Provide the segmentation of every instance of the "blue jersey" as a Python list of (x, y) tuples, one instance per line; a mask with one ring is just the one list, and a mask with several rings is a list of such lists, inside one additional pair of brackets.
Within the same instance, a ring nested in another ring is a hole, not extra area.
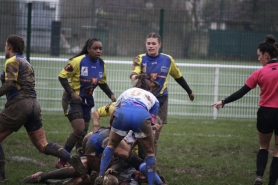
[(6, 61), (4, 65), (4, 70), (2, 74), (1, 75), (1, 80), (6, 82), (11, 81), (15, 82), (15, 87), (10, 91), (6, 94), (7, 98), (7, 105), (14, 102), (27, 97), (36, 97), (35, 84), (34, 72), (32, 67), (29, 62), (25, 59), (23, 55), (17, 54), (7, 60)]
[(169, 75), (176, 79), (177, 79), (183, 76), (182, 75), (180, 71), (176, 65), (174, 59), (169, 55), (164, 54), (159, 52), (159, 56), (153, 57), (149, 56), (146, 52), (146, 54), (141, 54), (134, 58), (133, 63), (133, 70), (132, 72), (138, 75), (141, 74), (147, 74), (149, 78), (150, 81), (155, 82), (155, 84), (159, 85), (159, 88), (153, 92), (152, 92), (155, 96), (164, 95), (168, 95), (167, 84)]
[(74, 58), (68, 63), (64, 69), (60, 72), (59, 77), (64, 78), (70, 79), (70, 85), (73, 90), (83, 99), (83, 104), (85, 104), (89, 106), (93, 106), (94, 102), (92, 94), (93, 94), (94, 90), (98, 85), (99, 84), (105, 84), (106, 82), (106, 68), (105, 64), (102, 59), (99, 59), (95, 62), (91, 61), (87, 54), (86, 55), (82, 55)]
[(86, 145), (86, 149), (85, 150), (88, 155), (93, 155), (99, 157), (101, 157), (101, 153), (102, 154), (105, 147), (106, 147), (107, 143), (104, 142), (109, 138), (110, 130), (109, 128), (104, 128), (102, 127), (96, 132), (92, 134), (88, 140)]

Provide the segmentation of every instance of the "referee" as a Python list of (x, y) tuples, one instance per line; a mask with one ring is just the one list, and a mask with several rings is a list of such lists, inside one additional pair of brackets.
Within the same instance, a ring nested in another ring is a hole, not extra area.
[(244, 86), (240, 89), (234, 93), (227, 97), (211, 105), (218, 109), (221, 107), (223, 108), (225, 104), (235, 101), (241, 98), (252, 89), (253, 89), (258, 85), (261, 91), (260, 96), (259, 108), (257, 112), (257, 125), (258, 135), (260, 146), (257, 156), (256, 167), (257, 165), (256, 174), (257, 176), (254, 181), (253, 185), (262, 185), (262, 178), (264, 174), (265, 169), (267, 165), (268, 157), (272, 135), (275, 134), (275, 143), (273, 153), (273, 157), (272, 162), (270, 168), (269, 181), (268, 185), (275, 185), (278, 177), (278, 63), (277, 59), (278, 51), (278, 46), (275, 42), (275, 38), (271, 35), (267, 35), (265, 41), (259, 44), (257, 49), (258, 59), (263, 67), (259, 69), (252, 73), (246, 81)]

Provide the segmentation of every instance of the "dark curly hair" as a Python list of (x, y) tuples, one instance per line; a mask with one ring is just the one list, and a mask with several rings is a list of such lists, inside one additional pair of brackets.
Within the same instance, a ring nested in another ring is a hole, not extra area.
[(140, 88), (148, 91), (151, 91), (151, 83), (148, 79), (148, 76), (145, 74), (141, 74), (137, 76), (138, 81), (136, 83), (134, 87)]
[(8, 37), (6, 42), (12, 46), (12, 51), (15, 53), (21, 54), (22, 55), (24, 51), (25, 47), (25, 44), (23, 38), (19, 36), (15, 35), (12, 35), (8, 36)]
[(266, 38), (266, 40), (258, 45), (258, 49), (263, 53), (267, 52), (270, 56), (272, 58), (277, 58), (278, 54), (278, 46), (275, 42), (275, 37), (271, 35), (267, 35)]
[(74, 56), (69, 59), (70, 60), (76, 57), (80, 56), (84, 54), (88, 54), (87, 48), (92, 46), (94, 42), (101, 42), (100, 39), (95, 38), (91, 38), (87, 40), (84, 45), (82, 49), (78, 54)]

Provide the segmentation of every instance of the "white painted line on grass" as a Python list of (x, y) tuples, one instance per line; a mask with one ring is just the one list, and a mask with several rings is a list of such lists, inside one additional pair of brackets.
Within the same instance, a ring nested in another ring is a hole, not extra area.
[(207, 137), (214, 137), (221, 138), (225, 138), (240, 137), (238, 136), (233, 136), (230, 134), (225, 135), (217, 134), (205, 134), (193, 133), (189, 134), (185, 133), (178, 133), (166, 134), (162, 133), (162, 135), (169, 135), (178, 137), (185, 136), (192, 136)]
[(18, 161), (29, 162), (42, 166), (45, 166), (45, 164), (41, 162), (39, 162), (36, 160), (31, 158), (20, 156), (14, 156), (10, 157), (7, 157), (14, 161)]

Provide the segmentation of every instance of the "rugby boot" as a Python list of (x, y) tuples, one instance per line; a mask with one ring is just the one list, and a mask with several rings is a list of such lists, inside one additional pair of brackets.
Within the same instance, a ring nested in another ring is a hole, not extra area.
[(43, 172), (38, 172), (34, 174), (23, 179), (22, 182), (25, 183), (38, 183), (42, 181), (42, 178)]
[(262, 185), (262, 177), (261, 176), (257, 176), (253, 184), (254, 185)]

